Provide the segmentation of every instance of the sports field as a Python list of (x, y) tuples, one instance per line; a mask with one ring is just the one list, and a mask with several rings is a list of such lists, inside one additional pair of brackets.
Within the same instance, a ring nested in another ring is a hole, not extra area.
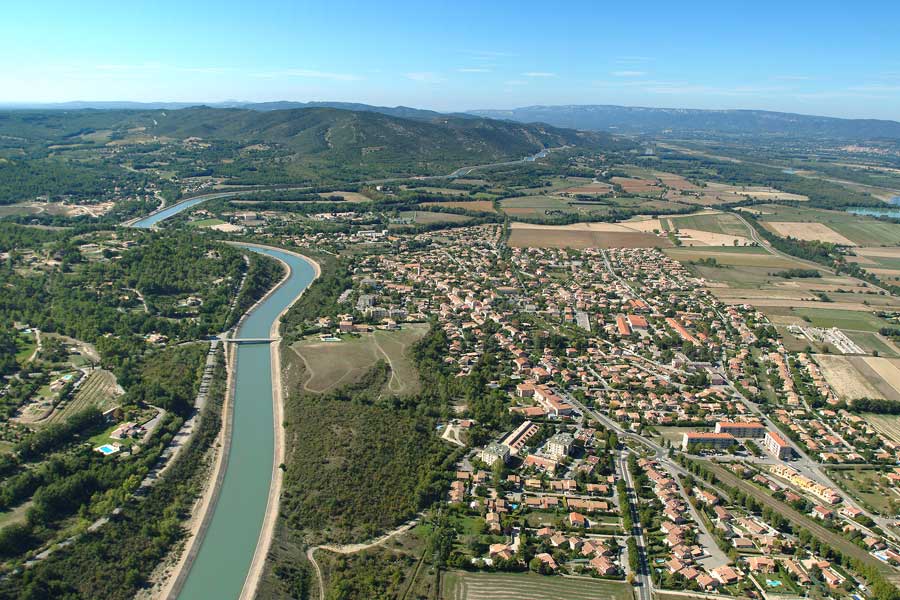
[(450, 571), (443, 576), (443, 587), (441, 596), (443, 600), (633, 600), (632, 587), (625, 583), (598, 579), (551, 576), (543, 576), (530, 573), (473, 573), (458, 571)]
[(289, 347), (301, 360), (305, 370), (303, 388), (309, 392), (320, 393), (355, 382), (380, 360), (385, 360), (391, 366), (392, 372), (386, 392), (399, 395), (411, 393), (418, 389), (418, 374), (406, 350), (427, 332), (428, 326), (424, 324), (411, 324), (398, 331), (377, 331), (357, 337), (345, 337), (341, 342), (326, 342), (315, 339), (296, 342)]

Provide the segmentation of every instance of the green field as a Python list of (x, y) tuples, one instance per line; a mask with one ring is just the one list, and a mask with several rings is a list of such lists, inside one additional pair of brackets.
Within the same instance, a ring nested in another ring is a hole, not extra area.
[(543, 576), (529, 573), (472, 573), (457, 571), (446, 572), (443, 578), (443, 587), (441, 596), (443, 600), (633, 600), (633, 588), (626, 583), (582, 577)]
[(25, 363), (31, 356), (33, 354), (36, 347), (36, 339), (34, 333), (20, 333), (16, 340), (17, 347), (16, 360), (20, 365)]
[(666, 218), (671, 225), (680, 229), (694, 229), (713, 233), (745, 237), (750, 237), (750, 232), (745, 224), (734, 215), (729, 213), (709, 214), (700, 213), (695, 215), (672, 217)]
[(808, 317), (812, 325), (816, 327), (837, 327), (841, 329), (864, 331), (877, 331), (881, 328), (891, 326), (888, 322), (868, 312), (836, 309), (802, 308), (791, 308), (791, 312), (801, 317)]
[(469, 216), (446, 213), (423, 211), (403, 211), (399, 213), (400, 218), (410, 220), (417, 224), (425, 224), (451, 222), (460, 223), (472, 219)]
[(405, 325), (400, 331), (377, 331), (371, 334), (363, 334), (357, 337), (346, 336), (339, 342), (324, 342), (317, 339), (298, 341), (289, 348), (301, 359), (305, 372), (303, 387), (308, 391), (319, 393), (357, 381), (364, 374), (379, 360), (386, 360), (393, 370), (386, 391), (393, 394), (413, 393), (418, 387), (418, 374), (406, 350), (427, 332), (428, 326), (424, 324)]
[(217, 218), (209, 218), (190, 222), (190, 225), (194, 227), (211, 227), (216, 225), (220, 225), (226, 223), (225, 221)]
[(872, 355), (875, 351), (880, 357), (894, 358), (898, 357), (897, 351), (892, 348), (875, 332), (848, 331), (847, 335), (868, 353)]
[(892, 487), (880, 471), (872, 469), (865, 469), (858, 467), (827, 469), (831, 479), (857, 499), (870, 510), (882, 515), (889, 516), (895, 513), (900, 504), (900, 497), (891, 489)]

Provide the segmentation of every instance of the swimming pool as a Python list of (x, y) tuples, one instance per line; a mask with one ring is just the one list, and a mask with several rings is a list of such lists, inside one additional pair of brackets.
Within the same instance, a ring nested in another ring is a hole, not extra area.
[(105, 444), (95, 448), (95, 450), (107, 456), (119, 452), (119, 447), (109, 444)]
[(766, 579), (766, 583), (768, 587), (778, 587), (782, 585), (782, 583), (780, 580), (776, 580)]

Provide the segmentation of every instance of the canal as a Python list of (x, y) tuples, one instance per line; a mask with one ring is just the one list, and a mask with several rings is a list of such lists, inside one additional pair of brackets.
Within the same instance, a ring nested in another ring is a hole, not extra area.
[[(224, 600), (240, 597), (259, 539), (265, 515), (275, 457), (272, 365), (270, 344), (237, 344), (236, 349), (230, 444), (222, 483), (217, 502), (208, 509), (213, 512), (195, 560), (184, 568), (190, 570), (178, 597), (185, 600), (214, 598)], [(297, 255), (272, 248), (238, 245), (244, 248), (282, 261), (290, 270), (289, 276), (244, 318), (234, 337), (239, 338), (268, 338), (273, 325), (280, 315), (313, 281), (316, 273), (312, 263)], [(203, 201), (232, 194), (216, 194), (191, 199), (171, 206), (135, 222), (132, 227), (148, 228)]]
[[(259, 538), (267, 503), (274, 459), (273, 391), (270, 344), (237, 344), (231, 441), (221, 490), (209, 525), (179, 598), (184, 599), (227, 599), (239, 597)], [(287, 280), (251, 311), (235, 334), (236, 338), (266, 338), (279, 315), (314, 279), (315, 271), (311, 263), (296, 255), (274, 249), (249, 247), (247, 249), (281, 260), (289, 266), (291, 271)]]

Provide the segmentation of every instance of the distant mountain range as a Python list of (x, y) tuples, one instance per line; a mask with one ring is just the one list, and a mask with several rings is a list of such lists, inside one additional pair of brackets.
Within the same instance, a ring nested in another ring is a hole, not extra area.
[(649, 134), (699, 132), (744, 135), (762, 135), (813, 138), (832, 138), (852, 140), (900, 140), (900, 122), (887, 120), (865, 119), (848, 119), (756, 110), (711, 110), (633, 107), (610, 105), (566, 105), (562, 106), (534, 106), (505, 110), (471, 110), (469, 114), (496, 119), (505, 119), (521, 122), (542, 122), (557, 126), (584, 130), (607, 131), (635, 134), (640, 133)]
[(524, 123), (542, 123), (561, 128), (629, 134), (648, 134), (652, 135), (696, 133), (736, 135), (754, 135), (836, 139), (856, 141), (869, 140), (900, 140), (900, 122), (874, 119), (849, 119), (757, 110), (718, 110), (634, 107), (611, 105), (583, 105), (533, 106), (504, 110), (490, 109), (451, 113), (445, 113), (402, 106), (388, 107), (346, 102), (305, 102), (282, 101), (257, 103), (233, 101), (208, 104), (173, 102), (89, 102), (79, 101), (53, 104), (0, 104), (0, 109), (59, 110), (173, 110), (206, 106), (210, 108), (236, 108), (260, 112), (315, 108), (332, 108), (358, 112), (376, 113), (399, 118), (430, 122), (449, 117), (456, 119), (471, 119), (475, 117)]

